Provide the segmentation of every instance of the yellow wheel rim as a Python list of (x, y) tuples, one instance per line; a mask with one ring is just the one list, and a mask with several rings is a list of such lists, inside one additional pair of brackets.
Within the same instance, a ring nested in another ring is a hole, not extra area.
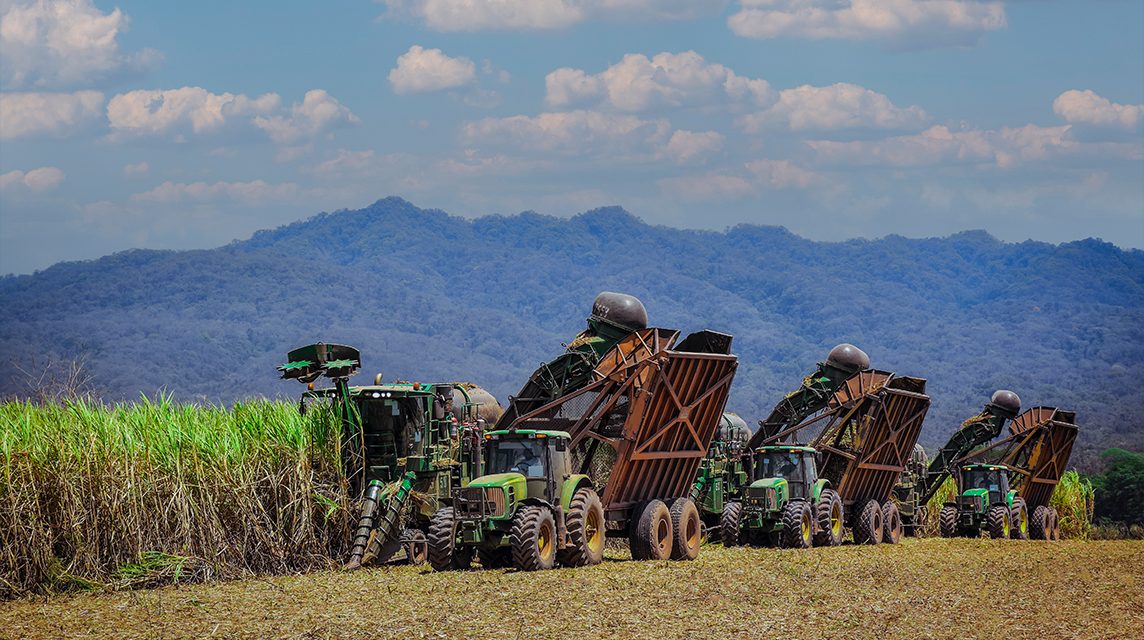
[(808, 514), (804, 512), (802, 520), (802, 524), (801, 528), (802, 532), (802, 538), (804, 542), (809, 541), (811, 537), (811, 525), (810, 518)]
[(592, 552), (596, 552), (602, 549), (604, 537), (599, 515), (594, 511), (590, 511), (586, 520), (585, 529), (588, 547)]
[(831, 521), (831, 529), (833, 536), (838, 537), (841, 535), (842, 529), (842, 517), (841, 506), (836, 503), (832, 510)]
[(537, 543), (539, 555), (543, 558), (547, 558), (553, 551), (553, 538), (551, 529), (545, 522), (540, 528), (538, 534)]

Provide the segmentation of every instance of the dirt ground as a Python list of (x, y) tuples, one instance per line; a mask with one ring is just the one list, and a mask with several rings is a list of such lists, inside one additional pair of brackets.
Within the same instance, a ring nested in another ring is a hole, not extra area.
[(706, 547), (695, 562), (631, 562), (615, 551), (598, 567), (524, 574), (509, 570), (477, 570), (460, 573), (433, 573), (426, 567), (394, 566), (349, 573), (328, 572), (139, 591), (30, 599), (0, 604), (0, 638), (556, 638), (955, 638), (1140, 638), (1144, 632), (1144, 542), (1037, 542), (927, 539), (906, 541), (900, 546), (822, 548), (808, 551)]

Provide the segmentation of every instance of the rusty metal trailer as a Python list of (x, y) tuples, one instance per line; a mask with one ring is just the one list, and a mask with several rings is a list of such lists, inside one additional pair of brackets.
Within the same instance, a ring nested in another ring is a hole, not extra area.
[(902, 534), (901, 519), (896, 505), (891, 499), (893, 490), (910, 459), (930, 403), (923, 378), (899, 376), (889, 372), (870, 369), (853, 374), (836, 392), (823, 412), (771, 436), (765, 444), (779, 442), (792, 435), (817, 450), (818, 477), (827, 479), (843, 501), (846, 523), (852, 528), (855, 543), (898, 543)]
[(702, 537), (698, 511), (690, 495), (696, 472), (715, 435), (723, 414), (738, 360), (731, 352), (732, 336), (710, 331), (697, 332), (677, 343), (679, 331), (651, 327), (633, 332), (618, 342), (593, 369), (589, 384), (538, 407), (533, 402), (526, 411), (511, 406), (497, 428), (567, 431), (578, 472), (590, 475), (600, 491), (608, 536), (628, 536), (634, 559), (695, 558)]

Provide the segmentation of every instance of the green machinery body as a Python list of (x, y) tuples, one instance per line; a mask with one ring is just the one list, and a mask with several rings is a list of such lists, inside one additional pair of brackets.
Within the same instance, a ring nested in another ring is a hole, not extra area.
[(319, 343), (289, 352), (289, 363), (279, 368), (284, 377), (311, 383), (320, 376), (331, 379), (334, 387), (305, 391), (300, 404), (301, 411), (314, 402), (329, 401), (342, 421), (341, 453), (351, 499), (360, 499), (360, 515), (346, 568), (353, 569), (370, 562), (385, 562), (403, 548), (408, 560), (420, 561), (427, 555), (426, 538), (430, 518), (455, 489), (465, 485), (481, 472), (481, 403), (474, 401), (473, 386), (456, 383), (425, 384), (414, 382), (381, 383), (380, 375), (373, 385), (349, 386), (348, 380), (360, 367), (359, 351), (347, 346)]
[(718, 523), (726, 502), (740, 496), (743, 488), (749, 480), (743, 455), (750, 431), (745, 422), (736, 414), (728, 412), (723, 414), (717, 436), (700, 465), (691, 495), (698, 508), (709, 535), (718, 531)]

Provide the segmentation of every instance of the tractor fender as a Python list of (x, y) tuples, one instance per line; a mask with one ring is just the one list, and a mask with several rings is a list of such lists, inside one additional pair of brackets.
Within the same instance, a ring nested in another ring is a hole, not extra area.
[(1017, 496), (1017, 490), (1010, 490), (1007, 494), (1005, 500), (1005, 506), (1011, 509)]
[(581, 474), (574, 474), (566, 478), (563, 484), (561, 499), (561, 506), (565, 512), (570, 509), (571, 502), (576, 492), (582, 488), (594, 488), (592, 481), (587, 475)]
[(813, 491), (812, 495), (814, 504), (818, 503), (823, 491), (830, 488), (830, 484), (828, 480), (824, 479), (818, 479), (813, 485)]

